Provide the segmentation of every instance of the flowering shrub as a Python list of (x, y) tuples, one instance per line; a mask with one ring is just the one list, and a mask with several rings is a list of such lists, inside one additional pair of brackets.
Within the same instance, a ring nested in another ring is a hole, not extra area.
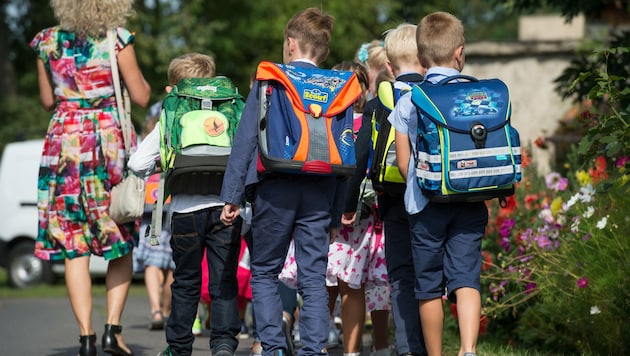
[[(621, 353), (622, 340), (630, 340), (628, 330), (630, 326), (630, 237), (630, 199), (624, 187), (630, 177), (627, 173), (628, 165), (625, 156), (609, 173), (605, 159), (598, 159), (590, 170), (578, 170), (573, 177), (562, 177), (556, 172), (540, 178), (532, 170), (526, 169), (523, 181), (518, 188), (516, 196), (510, 199), (507, 209), (499, 209), (495, 201), (489, 204), (492, 218), (490, 222), (484, 248), (484, 271), (481, 275), (485, 285), (485, 311), (498, 327), (513, 317), (517, 322), (509, 338), (555, 351), (583, 351), (611, 354)], [(605, 180), (610, 173), (615, 175), (614, 181)]]
[[(586, 134), (568, 157), (565, 176), (555, 172), (542, 177), (530, 166), (527, 158), (523, 163), (523, 181), (518, 185), (516, 194), (508, 200), (508, 206), (503, 209), (495, 202), (489, 202), (490, 220), (483, 246), (485, 263), (482, 274), (484, 310), (489, 317), (489, 333), (495, 333), (509, 341), (555, 353), (624, 354), (630, 347), (630, 167), (628, 155), (630, 151), (629, 108), (618, 107), (630, 96), (630, 90), (619, 90), (612, 84), (629, 79), (607, 75), (605, 67), (588, 73), (588, 78), (596, 83), (588, 97), (603, 104), (581, 116)], [(599, 55), (606, 58), (628, 50), (610, 49)]]

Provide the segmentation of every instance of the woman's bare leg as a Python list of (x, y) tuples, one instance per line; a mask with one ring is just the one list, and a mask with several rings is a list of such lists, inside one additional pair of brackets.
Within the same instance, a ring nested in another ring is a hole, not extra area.
[(95, 333), (93, 327), (91, 317), (93, 303), (92, 296), (92, 283), (89, 268), (90, 256), (84, 256), (65, 260), (65, 278), (68, 294), (73, 312), (78, 323), (80, 335), (91, 335)]
[[(133, 268), (132, 254), (131, 252), (124, 256), (109, 261), (108, 269), (106, 278), (107, 318), (107, 324), (117, 325), (121, 325), (121, 318), (125, 305), (130, 285), (131, 285)], [(128, 349), (124, 343), (121, 335), (117, 334), (116, 336), (119, 346), (124, 349)]]

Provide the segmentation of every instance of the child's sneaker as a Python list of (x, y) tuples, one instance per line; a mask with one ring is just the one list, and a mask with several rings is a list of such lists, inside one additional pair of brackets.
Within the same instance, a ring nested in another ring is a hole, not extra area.
[(255, 339), (252, 345), (250, 353), (250, 356), (262, 356), (262, 345), (260, 340), (256, 339)]
[(336, 326), (333, 319), (331, 319), (330, 322), (330, 327), (327, 345), (327, 349), (330, 349), (338, 347), (340, 343), (339, 332), (339, 331)]
[(238, 336), (239, 339), (245, 339), (249, 338), (249, 330), (244, 320), (242, 320), (241, 323), (241, 327)]
[(197, 317), (196, 316), (194, 323), (192, 327), (192, 331), (193, 335), (198, 336), (202, 334), (202, 325), (201, 318)]
[(170, 346), (167, 346), (164, 350), (158, 353), (157, 356), (173, 356), (172, 352), (171, 351)]

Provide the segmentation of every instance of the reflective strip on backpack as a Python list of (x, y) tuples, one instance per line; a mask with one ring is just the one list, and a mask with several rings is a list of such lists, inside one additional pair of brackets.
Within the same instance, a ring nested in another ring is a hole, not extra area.
[(417, 178), (421, 178), (430, 180), (431, 181), (440, 182), (442, 177), (441, 172), (433, 172), (425, 170), (420, 168), (416, 168), (416, 174)]
[(419, 161), (431, 163), (441, 163), (441, 155), (439, 154), (433, 154), (431, 155), (425, 152), (421, 151), (417, 151), (417, 160)]
[[(458, 171), (449, 171), (449, 179), (462, 179), (478, 177), (489, 177), (507, 174), (512, 174), (521, 172), (521, 165), (518, 164), (514, 166), (509, 166), (486, 168), (462, 170)], [(442, 177), (441, 172), (434, 172), (426, 170), (420, 168), (416, 168), (416, 177), (426, 179), (437, 182), (441, 181)]]
[(473, 158), (489, 157), (496, 156), (516, 155), (520, 155), (520, 147), (512, 147), (505, 146), (501, 147), (478, 149), (455, 151), (448, 152), (448, 156), (451, 161), (455, 160)]
[[(508, 174), (515, 174), (515, 167), (510, 166), (470, 169), (454, 171), (449, 171), (449, 178), (453, 180), (456, 179), (462, 179), (482, 177), (489, 177)], [(520, 171), (520, 165), (518, 165), (516, 169)]]

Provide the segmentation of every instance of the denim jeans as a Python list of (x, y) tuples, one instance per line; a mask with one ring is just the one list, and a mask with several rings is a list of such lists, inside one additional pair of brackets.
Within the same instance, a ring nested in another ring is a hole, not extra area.
[(330, 210), (334, 200), (337, 183), (336, 177), (316, 177), (298, 174), (285, 177), (266, 178), (258, 183), (253, 211), (251, 265), (252, 274), (251, 285), (253, 296), (252, 303), (255, 315), (257, 331), (263, 346), (263, 356), (271, 356), (281, 350), (286, 354), (288, 348), (282, 325), (282, 305), (279, 289), (278, 275), (282, 269), (292, 236), (295, 243), (295, 257), (298, 268), (298, 292), (302, 295), (303, 301), (299, 316), (300, 340), (303, 346), (297, 353), (301, 356), (324, 355), (329, 331), (328, 295), (325, 285), (326, 266), (329, 243)]
[[(240, 248), (240, 219), (232, 226), (226, 226), (220, 220), (221, 207), (212, 207), (188, 213), (174, 213), (172, 217), (172, 230), (171, 245), (175, 264), (174, 281), (171, 287), (172, 293), (172, 310), (166, 326), (166, 339), (174, 355), (191, 355), (194, 338), (192, 329), (201, 295), (202, 272), (201, 263), (208, 263), (209, 277), (209, 291), (211, 298), (211, 322), (210, 349), (214, 351), (225, 348), (235, 351), (238, 345), (237, 335), (240, 330), (240, 321), (237, 304), (238, 287), (236, 275)], [(207, 261), (202, 261), (205, 250), (207, 254)]]

